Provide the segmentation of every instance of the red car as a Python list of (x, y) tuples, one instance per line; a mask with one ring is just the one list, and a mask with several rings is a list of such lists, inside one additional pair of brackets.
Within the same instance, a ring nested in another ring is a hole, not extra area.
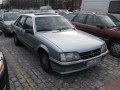
[(106, 41), (106, 42), (108, 46), (108, 48), (112, 56), (113, 55), (115, 57), (119, 58), (120, 56), (120, 28), (118, 24), (120, 24), (120, 21), (118, 20), (116, 25), (116, 22), (114, 22), (115, 20), (115, 18), (111, 18), (111, 15), (104, 15), (88, 14), (78, 14), (71, 20), (73, 24), (74, 24), (77, 29), (82, 30), (89, 33), (99, 37)]

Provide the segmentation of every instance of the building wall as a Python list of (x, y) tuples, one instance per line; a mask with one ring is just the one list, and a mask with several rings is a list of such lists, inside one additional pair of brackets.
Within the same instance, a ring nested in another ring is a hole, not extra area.
[(10, 7), (15, 8), (24, 9), (35, 8), (39, 9), (40, 7), (41, 6), (48, 5), (48, 4), (54, 8), (55, 9), (73, 9), (71, 10), (75, 9), (79, 9), (81, 4), (81, 1), (83, 0), (48, 0), (50, 1), (46, 0), (7, 0), (8, 4), (9, 2)]
[(67, 0), (69, 1), (65, 0), (54, 0), (54, 8), (57, 9), (70, 9), (75, 10), (76, 9), (80, 9), (81, 4), (82, 2), (82, 0)]

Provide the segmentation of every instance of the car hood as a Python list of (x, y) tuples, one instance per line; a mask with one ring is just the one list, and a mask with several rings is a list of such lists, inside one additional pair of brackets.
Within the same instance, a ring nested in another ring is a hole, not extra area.
[(7, 25), (10, 25), (16, 21), (5, 21), (3, 22)]
[[(96, 37), (84, 32), (75, 30), (69, 30), (65, 31), (59, 31), (43, 32), (42, 34), (45, 38), (51, 42), (56, 45), (64, 52), (69, 52), (74, 51), (72, 52), (76, 51), (80, 53), (81, 52), (83, 52), (99, 48), (101, 48), (101, 47), (104, 43), (105, 42), (101, 40)], [(39, 32), (38, 34), (40, 35)]]

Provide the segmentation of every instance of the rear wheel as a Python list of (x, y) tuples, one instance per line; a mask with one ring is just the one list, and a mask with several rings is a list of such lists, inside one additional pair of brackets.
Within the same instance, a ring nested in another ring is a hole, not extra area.
[(21, 44), (21, 43), (18, 38), (16, 34), (14, 34), (14, 42), (16, 46), (20, 46)]
[(117, 58), (119, 58), (120, 56), (120, 40), (115, 40), (111, 42), (110, 43), (109, 47), (110, 53), (111, 55)]
[(48, 54), (44, 51), (43, 50), (39, 52), (40, 58), (40, 62), (42, 67), (45, 72), (50, 73), (52, 72), (52, 70), (49, 59)]

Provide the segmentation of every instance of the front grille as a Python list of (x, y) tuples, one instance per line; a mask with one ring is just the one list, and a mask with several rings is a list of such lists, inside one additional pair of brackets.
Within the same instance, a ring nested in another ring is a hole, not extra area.
[(101, 49), (95, 49), (97, 50), (87, 51), (89, 52), (80, 53), (81, 59), (86, 59), (91, 58), (97, 56), (101, 54)]

